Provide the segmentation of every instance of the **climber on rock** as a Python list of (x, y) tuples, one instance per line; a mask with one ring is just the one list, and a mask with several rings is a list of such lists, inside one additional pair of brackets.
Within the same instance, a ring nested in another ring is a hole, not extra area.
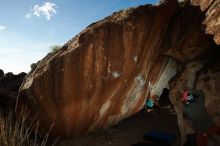
[(186, 118), (190, 120), (191, 121), (196, 132), (196, 136), (197, 146), (207, 146), (208, 138), (214, 134), (220, 134), (220, 128), (217, 127), (214, 122), (211, 118), (206, 110), (205, 105), (205, 97), (203, 92), (198, 90), (193, 91), (187, 90), (185, 90), (182, 97), (184, 105), (183, 106), (183, 118)]

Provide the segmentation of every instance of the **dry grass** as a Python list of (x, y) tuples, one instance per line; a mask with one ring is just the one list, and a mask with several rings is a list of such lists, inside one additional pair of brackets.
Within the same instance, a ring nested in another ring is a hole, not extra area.
[[(0, 114), (0, 146), (46, 146), (48, 142), (49, 132), (46, 134), (39, 136), (38, 128), (39, 126), (39, 122), (38, 122), (35, 117), (31, 122), (27, 120), (28, 116), (28, 112), (25, 110), (21, 110), (23, 111), (19, 113), (21, 114), (16, 114), (16, 115), (12, 112), (6, 115), (4, 114)], [(49, 144), (52, 145), (56, 144), (55, 143), (55, 141), (53, 144)]]

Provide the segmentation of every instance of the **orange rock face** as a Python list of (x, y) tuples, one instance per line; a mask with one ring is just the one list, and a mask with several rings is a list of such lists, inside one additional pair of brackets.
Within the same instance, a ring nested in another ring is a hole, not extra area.
[(87, 133), (96, 128), (105, 128), (117, 123), (121, 120), (136, 113), (143, 107), (145, 100), (148, 95), (160, 94), (162, 89), (168, 85), (168, 81), (179, 71), (179, 66), (196, 58), (204, 58), (204, 53), (212, 47), (214, 43), (212, 39), (203, 32), (202, 25), (204, 16), (199, 6), (193, 6), (187, 3), (183, 6), (174, 0), (171, 0), (158, 6), (147, 5), (117, 12), (103, 20), (90, 25), (85, 30), (68, 42), (59, 50), (48, 55), (36, 64), (38, 66), (29, 73), (20, 89), (19, 100), (28, 105), (33, 114), (38, 113), (41, 126), (48, 130), (53, 123), (52, 135), (60, 136), (69, 138)]
[(198, 5), (202, 8), (201, 9), (205, 14), (205, 18), (203, 24), (206, 25), (206, 33), (214, 35), (214, 40), (219, 46), (220, 42), (220, 0), (192, 0), (192, 4), (194, 5)]

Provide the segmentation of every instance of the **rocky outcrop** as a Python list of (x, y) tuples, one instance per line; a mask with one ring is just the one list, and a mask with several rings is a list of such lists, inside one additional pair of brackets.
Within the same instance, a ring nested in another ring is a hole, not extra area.
[[(185, 2), (180, 4), (175, 0), (164, 1), (160, 6), (147, 5), (120, 11), (108, 17), (103, 20), (90, 25), (85, 30), (68, 42), (59, 50), (49, 54), (38, 63), (27, 76), (20, 90), (19, 97), (20, 101), (29, 106), (33, 114), (38, 114), (42, 129), (49, 129), (53, 124), (52, 135), (64, 137), (72, 137), (84, 134), (96, 128), (104, 128), (115, 124), (121, 120), (134, 114), (142, 108), (146, 97), (157, 94), (159, 95), (164, 87), (168, 87), (168, 81), (172, 88), (171, 93), (172, 101), (178, 114), (178, 118), (180, 129), (184, 131), (184, 120), (181, 120), (181, 103), (180, 98), (175, 90), (181, 91), (187, 85), (194, 87), (196, 82), (200, 88), (202, 83), (198, 81), (205, 79), (206, 74), (202, 74), (198, 77), (197, 73), (201, 71), (207, 61), (217, 47), (211, 35), (207, 35), (206, 32), (214, 35), (215, 42), (218, 43), (219, 31), (209, 31), (213, 23), (218, 17), (210, 16), (212, 7), (215, 3), (211, 2), (206, 5), (199, 1)], [(216, 76), (216, 74), (209, 73), (208, 76)], [(190, 127), (187, 132), (182, 132), (183, 135), (190, 131)], [(216, 23), (216, 30), (218, 26)]]
[(25, 76), (26, 76), (26, 73), (23, 72), (17, 75), (13, 75), (15, 74), (9, 72), (9, 73), (4, 74), (3, 70), (0, 70), (0, 112), (7, 113), (13, 109), (15, 108), (16, 98), (18, 94), (18, 91), (23, 81)]
[(207, 58), (208, 59), (204, 59), (188, 62), (190, 63), (185, 64), (179, 74), (178, 74), (169, 81), (171, 90), (170, 96), (173, 104), (177, 113), (177, 116), (180, 130), (183, 142), (186, 140), (186, 134), (190, 134), (195, 132), (195, 130), (192, 126), (191, 121), (187, 119), (184, 119), (182, 115), (183, 109), (182, 98), (181, 100), (183, 90), (186, 88), (192, 89), (201, 90), (204, 92), (205, 96), (205, 106), (209, 114), (217, 126), (220, 126), (220, 110), (219, 105), (220, 99), (219, 90), (220, 86), (219, 83), (220, 77), (219, 79), (220, 69), (220, 61), (219, 54), (220, 56), (220, 51), (218, 46), (213, 46), (211, 53), (212, 54), (206, 54)]
[(0, 69), (0, 77), (1, 79), (4, 75), (4, 71)]
[(219, 120), (220, 116), (219, 111), (219, 104), (220, 96), (218, 92), (220, 87), (219, 82), (219, 73), (220, 73), (219, 69), (220, 53), (219, 49), (220, 39), (220, 13), (219, 9), (220, 5), (220, 0), (212, 0), (208, 1), (202, 0), (192, 0), (190, 4), (200, 6), (202, 12), (205, 16), (204, 17), (203, 23), (205, 30), (206, 34), (210, 34), (213, 35), (213, 39), (217, 45), (214, 44), (211, 49), (206, 51), (203, 56), (192, 60), (186, 63), (177, 65), (180, 67), (179, 73), (170, 80), (170, 90), (171, 88), (170, 96), (173, 104), (177, 113), (178, 122), (182, 138), (182, 144), (186, 139), (186, 135), (195, 132), (195, 130), (192, 126), (191, 121), (187, 120), (182, 117), (183, 107), (181, 99), (181, 95), (182, 91), (186, 88), (201, 90), (205, 93), (205, 106), (209, 114), (218, 127), (220, 122)]
[(5, 74), (4, 74), (2, 78), (0, 78), (0, 88), (4, 88), (10, 91), (18, 92), (19, 89), (26, 75), (27, 74), (23, 72), (18, 74), (19, 75), (14, 75), (14, 74), (10, 72)]
[(200, 6), (201, 9), (205, 15), (205, 20), (204, 18), (203, 24), (205, 25), (206, 29), (205, 29), (207, 34), (212, 34), (214, 36), (214, 40), (219, 46), (220, 42), (220, 14), (220, 0), (191, 0), (192, 5), (196, 5)]

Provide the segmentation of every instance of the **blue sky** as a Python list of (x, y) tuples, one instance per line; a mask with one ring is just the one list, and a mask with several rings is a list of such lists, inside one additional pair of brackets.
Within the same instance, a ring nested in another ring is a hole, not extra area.
[(2, 69), (6, 72), (12, 72), (16, 74), (23, 71), (26, 72), (30, 71), (30, 64), (36, 62), (45, 56), (50, 51), (49, 47), (53, 45), (62, 45), (81, 31), (91, 23), (100, 20), (116, 11), (130, 7), (151, 3), (155, 4), (158, 0), (0, 0), (0, 69)]

